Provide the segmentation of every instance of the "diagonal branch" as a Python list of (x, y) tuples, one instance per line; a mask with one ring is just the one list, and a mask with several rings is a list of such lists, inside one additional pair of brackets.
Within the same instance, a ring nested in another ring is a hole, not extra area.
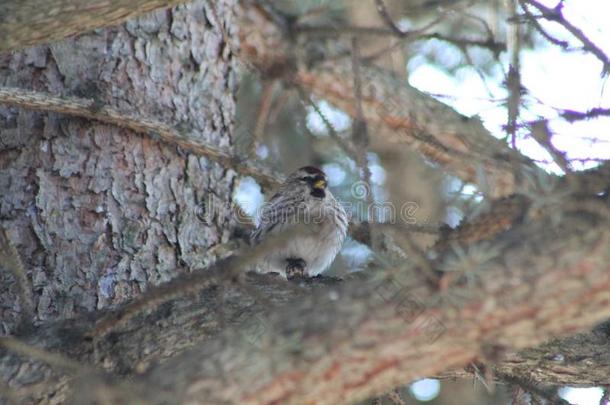
[(59, 40), (98, 28), (118, 24), (132, 18), (157, 9), (170, 7), (186, 2), (187, 0), (54, 0), (3, 0), (0, 5), (0, 52), (23, 49), (25, 47)]
[(395, 35), (401, 36), (406, 35), (394, 22), (383, 1), (384, 0), (375, 0), (375, 3), (377, 11), (380, 16), (385, 23)]
[(0, 88), (0, 104), (5, 104), (35, 110), (54, 112), (90, 119), (128, 129), (138, 133), (147, 135), (160, 140), (168, 144), (178, 146), (185, 150), (204, 157), (235, 170), (243, 175), (251, 176), (265, 186), (274, 187), (280, 183), (281, 176), (271, 173), (267, 170), (240, 161), (239, 157), (233, 155), (229, 152), (204, 143), (179, 131), (171, 126), (151, 118), (131, 116), (109, 106), (98, 106), (95, 100), (73, 97), (57, 97), (49, 94), (14, 88)]
[[(610, 296), (610, 233), (606, 219), (594, 218), (584, 212), (563, 212), (560, 226), (551, 219), (536, 221), (508, 232), (483, 249), (471, 248), (463, 259), (471, 265), (485, 268), (469, 275), (477, 280), (475, 285), (454, 285), (450, 291), (426, 299), (410, 286), (388, 279), (377, 282), (353, 282), (294, 301), (283, 310), (275, 310), (259, 325), (262, 331), (253, 344), (243, 337), (243, 325), (170, 360), (150, 372), (144, 381), (157, 388), (148, 399), (153, 403), (158, 395), (176, 395), (179, 401), (192, 402), (204, 397), (208, 403), (272, 404), (314, 401), (318, 403), (343, 403), (367, 398), (422, 376), (464, 366), (475, 360), (496, 361), (489, 353), (500, 353), (539, 344), (551, 336), (558, 336), (586, 329), (610, 317), (610, 309), (606, 304)], [(443, 268), (458, 268), (462, 259), (451, 254), (444, 259)]]
[[(376, 395), (425, 375), (437, 375), (464, 367), (474, 361), (496, 363), (495, 370), (504, 375), (525, 375), (533, 380), (575, 385), (597, 384), (610, 373), (606, 353), (607, 328), (601, 327), (595, 332), (559, 340), (516, 354), (516, 350), (534, 346), (548, 339), (585, 330), (610, 317), (607, 301), (610, 297), (610, 231), (607, 206), (601, 216), (571, 208), (573, 201), (567, 197), (565, 205), (543, 210), (549, 215), (516, 227), (481, 245), (471, 245), (461, 257), (450, 249), (442, 253), (436, 264), (449, 271), (466, 266), (473, 283), (451, 285), (448, 290), (427, 297), (419, 287), (393, 278), (370, 277), (327, 286), (316, 280), (298, 287), (267, 276), (248, 275), (245, 282), (259, 293), (253, 295), (238, 284), (226, 285), (227, 295), (222, 299), (217, 288), (209, 284), (198, 296), (181, 295), (146, 316), (139, 316), (96, 342), (97, 358), (90, 341), (82, 338), (95, 321), (87, 317), (44, 325), (20, 338), (29, 344), (60, 352), (80, 362), (103, 364), (107, 371), (122, 373), (147, 373), (134, 381), (148, 393), (143, 402), (159, 403), (165, 398), (186, 402), (265, 404), (312, 400), (318, 403), (344, 403)], [(21, 364), (19, 376), (42, 372), (26, 359), (16, 360), (12, 354), (0, 351), (0, 377), (17, 386), (11, 364)], [(216, 314), (221, 304), (230, 329), (218, 336), (219, 324)], [(156, 367), (154, 362), (172, 357)], [(265, 303), (257, 299), (258, 294), (266, 297)], [(176, 353), (190, 347), (182, 356)], [(405, 271), (418, 271), (410, 266)]]

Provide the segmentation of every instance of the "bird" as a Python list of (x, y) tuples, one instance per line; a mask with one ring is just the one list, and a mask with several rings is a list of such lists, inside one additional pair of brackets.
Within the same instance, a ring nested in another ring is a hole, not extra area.
[[(256, 264), (255, 270), (262, 273), (277, 273), (288, 279), (318, 276), (328, 268), (341, 248), (346, 236), (348, 225), (348, 216), (341, 204), (336, 200), (328, 188), (327, 175), (321, 170), (312, 166), (305, 166), (291, 173), (267, 203), (263, 204), (257, 226), (251, 235), (251, 244), (255, 246), (276, 235), (278, 239)], [(285, 240), (280, 236), (285, 232)]]

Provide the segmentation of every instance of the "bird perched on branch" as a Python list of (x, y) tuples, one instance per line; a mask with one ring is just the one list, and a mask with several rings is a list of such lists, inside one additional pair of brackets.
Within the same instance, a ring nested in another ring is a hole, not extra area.
[(251, 237), (251, 242), (256, 245), (273, 236), (279, 236), (263, 259), (257, 263), (257, 272), (276, 272), (288, 278), (318, 275), (328, 268), (339, 251), (345, 238), (348, 226), (348, 220), (346, 212), (327, 188), (327, 178), (324, 172), (312, 166), (308, 166), (299, 169), (292, 173), (280, 187), (276, 194), (263, 206), (258, 225)]

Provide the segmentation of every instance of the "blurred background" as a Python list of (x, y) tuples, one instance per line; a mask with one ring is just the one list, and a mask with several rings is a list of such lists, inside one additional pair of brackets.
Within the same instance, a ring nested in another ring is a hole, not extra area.
[[(295, 26), (295, 41), (308, 60), (328, 60), (350, 57), (351, 43), (357, 37), (361, 61), (389, 69), (405, 82), (447, 104), (467, 117), (478, 116), (490, 132), (531, 158), (548, 171), (560, 174), (561, 170), (549, 154), (532, 136), (531, 122), (546, 120), (556, 149), (564, 153), (573, 170), (595, 167), (601, 160), (610, 159), (610, 118), (603, 115), (576, 120), (565, 111), (585, 112), (597, 108), (610, 108), (610, 98), (603, 64), (559, 24), (536, 18), (537, 10), (515, 0), (469, 1), (441, 0), (385, 0), (381, 11), (378, 2), (371, 0), (295, 0), (267, 1), (273, 10), (290, 18)], [(437, 236), (426, 232), (426, 227), (435, 228), (442, 224), (453, 226), (479, 209), (483, 199), (479, 190), (444, 172), (406, 147), (390, 143), (375, 135), (375, 127), (368, 126), (366, 163), (349, 152), (363, 141), (349, 116), (323, 99), (315, 99), (282, 81), (262, 77), (244, 67), (241, 71), (234, 141), (241, 155), (260, 160), (284, 174), (304, 165), (317, 165), (327, 173), (333, 193), (349, 210), (354, 219), (384, 222), (384, 212), (369, 213), (363, 208), (369, 200), (398, 207), (410, 204), (409, 222), (422, 228), (413, 234), (413, 240), (421, 249), (431, 245)], [(427, 379), (403, 388), (402, 397), (407, 403), (466, 404), (531, 403), (515, 397), (516, 393), (501, 386), (490, 391), (481, 381), (442, 381)], [(589, 0), (568, 0), (561, 3), (563, 16), (582, 31), (601, 51), (610, 52), (609, 2)], [(374, 267), (376, 262), (400, 260), (401, 253), (392, 252), (390, 237), (382, 234), (378, 250), (349, 239), (329, 273), (340, 276)], [(253, 178), (243, 178), (234, 196), (243, 211), (256, 220), (258, 210), (272, 190), (263, 190)], [(601, 388), (580, 389), (565, 387), (558, 392), (563, 399), (576, 404), (598, 404), (602, 396)], [(421, 30), (421, 34), (406, 38), (393, 35), (384, 12), (401, 32)], [(520, 73), (517, 95), (509, 76), (509, 65), (516, 65)], [(557, 7), (558, 1), (540, 1), (547, 7)], [(379, 403), (391, 403), (386, 397)]]

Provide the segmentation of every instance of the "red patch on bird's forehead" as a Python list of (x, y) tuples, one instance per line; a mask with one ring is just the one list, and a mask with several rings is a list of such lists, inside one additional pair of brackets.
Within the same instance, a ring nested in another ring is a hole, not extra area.
[(300, 169), (298, 170), (302, 170), (308, 173), (308, 174), (326, 176), (324, 172), (317, 168), (312, 166), (305, 166), (307, 167), (303, 167)]

